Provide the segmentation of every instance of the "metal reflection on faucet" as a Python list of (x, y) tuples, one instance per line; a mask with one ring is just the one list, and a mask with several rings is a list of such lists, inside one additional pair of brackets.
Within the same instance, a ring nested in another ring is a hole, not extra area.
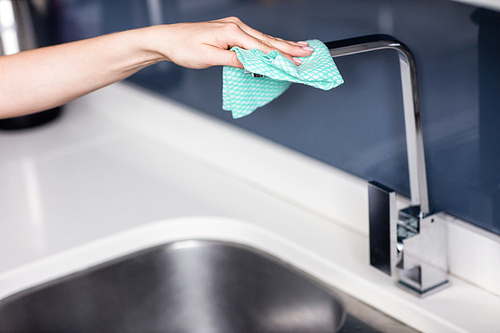
[(447, 270), (447, 238), (446, 224), (440, 214), (430, 214), (424, 151), (419, 105), (417, 77), (414, 56), (407, 46), (392, 37), (384, 35), (371, 35), (326, 43), (332, 57), (337, 57), (385, 49), (392, 49), (398, 51), (402, 89), (411, 196), (410, 206), (398, 212), (396, 206), (396, 192), (376, 182), (369, 183), (370, 244), (370, 263), (389, 275), (397, 273), (400, 285), (421, 296), (426, 295), (448, 285)]

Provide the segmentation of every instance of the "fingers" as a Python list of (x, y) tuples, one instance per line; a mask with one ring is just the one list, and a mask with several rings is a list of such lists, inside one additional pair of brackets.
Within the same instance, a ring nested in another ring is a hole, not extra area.
[(294, 57), (305, 57), (310, 55), (314, 50), (307, 45), (307, 42), (298, 42), (286, 41), (282, 39), (273, 37), (260, 32), (248, 26), (236, 17), (229, 17), (217, 21), (227, 23), (237, 27), (239, 31), (235, 32), (235, 38), (232, 42), (232, 46), (239, 46), (246, 49), (256, 48), (261, 50), (262, 52), (267, 53), (276, 50), (279, 52), (295, 64), (300, 65), (301, 61)]
[[(270, 36), (263, 33), (250, 27), (244, 23), (236, 17), (230, 17), (219, 20), (225, 22), (232, 23), (238, 26), (241, 30), (245, 32), (249, 35), (259, 40), (260, 40), (269, 45), (286, 53), (301, 52), (299, 49), (301, 48), (296, 42), (286, 41), (282, 39)], [(298, 48), (294, 48), (294, 46), (299, 46)]]
[(228, 31), (228, 36), (227, 43), (231, 46), (237, 46), (246, 49), (258, 49), (265, 53), (268, 53), (276, 49), (275, 47), (263, 40), (255, 37), (247, 33), (237, 25), (231, 25), (227, 27)]
[(264, 40), (282, 53), (288, 54), (294, 57), (304, 57), (310, 55), (314, 50), (308, 46), (306, 41), (300, 44), (296, 42), (287, 41), (267, 35), (263, 34), (263, 40)]

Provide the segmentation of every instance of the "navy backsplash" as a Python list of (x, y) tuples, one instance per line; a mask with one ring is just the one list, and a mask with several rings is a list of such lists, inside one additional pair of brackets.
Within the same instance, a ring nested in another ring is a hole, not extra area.
[[(251, 26), (269, 34), (292, 40), (319, 39), (325, 42), (368, 34), (382, 33), (391, 35), (408, 45), (415, 55), (420, 86), (421, 108), (431, 207), (444, 211), (500, 235), (500, 15), (496, 12), (445, 0), (212, 0), (160, 0), (162, 23), (206, 20), (235, 15)], [(388, 50), (337, 58), (336, 62), (345, 80), (344, 84), (328, 92), (301, 85), (294, 85), (278, 99), (243, 119), (233, 120), (228, 112), (222, 111), (222, 90), (221, 68), (198, 70), (184, 69), (172, 64), (159, 64), (138, 73), (129, 80), (202, 111), (368, 180), (376, 180), (409, 196), (409, 189), (399, 69), (396, 52)], [(146, 0), (59, 0), (61, 30), (64, 42), (105, 33), (149, 25), (153, 23)]]

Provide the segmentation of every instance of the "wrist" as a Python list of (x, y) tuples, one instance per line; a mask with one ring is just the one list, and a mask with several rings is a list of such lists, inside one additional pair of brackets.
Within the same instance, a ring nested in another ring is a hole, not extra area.
[[(117, 70), (128, 76), (141, 69), (157, 63), (163, 60), (166, 60), (164, 55), (156, 51), (154, 42), (155, 34), (152, 28), (155, 27), (145, 27), (147, 28), (134, 29), (109, 35), (114, 43), (114, 47), (115, 55), (118, 56), (118, 66)], [(118, 38), (113, 38), (114, 34)]]
[(138, 29), (137, 28), (138, 35), (140, 48), (146, 58), (151, 62), (156, 63), (162, 61), (170, 61), (168, 55), (164, 53), (166, 50), (166, 43), (167, 45), (166, 37), (168, 36), (168, 32), (164, 31), (169, 27), (166, 25), (156, 25)]

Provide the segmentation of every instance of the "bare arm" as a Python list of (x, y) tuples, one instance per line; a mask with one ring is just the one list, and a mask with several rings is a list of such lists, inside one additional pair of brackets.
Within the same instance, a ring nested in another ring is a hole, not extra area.
[(143, 31), (130, 31), (64, 44), (22, 52), (14, 55), (0, 57), (0, 117), (10, 117), (34, 112), (57, 106), (90, 92), (127, 77), (142, 68), (160, 60), (138, 47)]
[(219, 65), (242, 67), (234, 52), (228, 50), (233, 46), (239, 46), (247, 49), (257, 48), (266, 53), (276, 49), (298, 64), (294, 57), (307, 56), (313, 51), (304, 44), (286, 41), (265, 35), (247, 26), (234, 17), (215, 21), (154, 26), (111, 34), (70, 43), (27, 51), (12, 55), (0, 57), (0, 118), (17, 116), (52, 108), (110, 84), (122, 80), (143, 68), (163, 60), (171, 61), (185, 67), (194, 68), (203, 68)]

